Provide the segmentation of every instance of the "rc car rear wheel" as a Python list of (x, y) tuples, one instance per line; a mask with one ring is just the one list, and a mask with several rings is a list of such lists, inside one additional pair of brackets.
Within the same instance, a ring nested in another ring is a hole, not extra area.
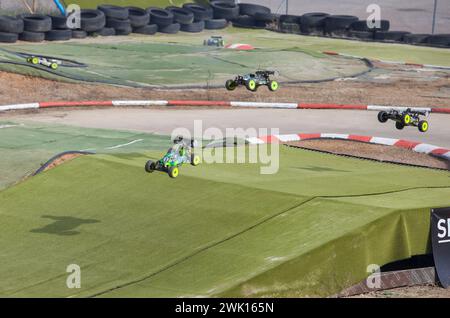
[(270, 91), (277, 91), (279, 87), (279, 85), (277, 81), (270, 81), (268, 86)]
[(145, 171), (149, 173), (151, 173), (155, 171), (156, 165), (154, 161), (150, 160), (146, 163), (145, 167)]
[(200, 163), (200, 156), (196, 155), (192, 155), (191, 160), (191, 165), (196, 166), (198, 166)]
[(235, 90), (237, 86), (235, 81), (233, 80), (227, 80), (226, 85), (225, 85), (227, 90), (230, 91), (231, 91)]
[(179, 174), (179, 168), (177, 167), (171, 167), (168, 169), (168, 173), (171, 178), (177, 178)]
[(402, 122), (405, 126), (410, 124), (412, 120), (411, 117), (411, 115), (407, 114), (403, 114), (402, 117)]
[(395, 126), (398, 130), (402, 130), (405, 126), (402, 122), (396, 122)]
[(56, 63), (52, 63), (50, 66), (52, 70), (54, 70), (58, 69), (58, 64)]
[(257, 89), (257, 85), (255, 80), (249, 80), (246, 85), (247, 89), (253, 92), (255, 92)]
[(420, 121), (418, 125), (418, 128), (420, 132), (427, 132), (429, 128), (429, 125), (427, 121), (423, 120), (424, 121)]
[(35, 57), (31, 59), (31, 63), (35, 65), (39, 64), (39, 58)]
[(378, 119), (380, 123), (384, 123), (388, 121), (388, 113), (384, 111), (382, 111), (378, 113)]

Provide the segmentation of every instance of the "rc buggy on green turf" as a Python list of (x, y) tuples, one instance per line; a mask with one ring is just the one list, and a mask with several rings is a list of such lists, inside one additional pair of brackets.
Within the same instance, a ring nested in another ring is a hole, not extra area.
[(54, 70), (58, 69), (58, 67), (63, 63), (60, 61), (55, 59), (51, 59), (43, 57), (35, 56), (30, 56), (27, 58), (27, 62), (36, 65), (41, 65), (45, 66)]
[(227, 90), (231, 91), (235, 90), (239, 86), (245, 86), (249, 91), (256, 92), (259, 86), (267, 86), (270, 91), (278, 91), (279, 85), (277, 81), (271, 79), (270, 77), (275, 74), (275, 71), (258, 71), (253, 74), (239, 75), (233, 80), (228, 80), (225, 85)]
[(429, 124), (426, 120), (422, 120), (419, 116), (427, 116), (429, 112), (423, 111), (412, 110), (409, 108), (404, 111), (393, 110), (387, 111), (382, 111), (378, 113), (378, 119), (381, 123), (385, 123), (390, 119), (395, 121), (396, 123), (395, 125), (397, 129), (402, 130), (406, 126), (411, 126), (418, 127), (420, 132), (427, 132), (429, 128)]
[(170, 177), (174, 178), (178, 177), (179, 173), (179, 169), (183, 164), (188, 163), (192, 164), (194, 166), (198, 166), (200, 163), (200, 157), (193, 152), (196, 143), (193, 139), (189, 143), (185, 141), (183, 137), (177, 137), (174, 141), (174, 145), (170, 148), (164, 157), (156, 162), (151, 160), (148, 161), (145, 166), (145, 170), (149, 173), (156, 171), (160, 171), (167, 172)]

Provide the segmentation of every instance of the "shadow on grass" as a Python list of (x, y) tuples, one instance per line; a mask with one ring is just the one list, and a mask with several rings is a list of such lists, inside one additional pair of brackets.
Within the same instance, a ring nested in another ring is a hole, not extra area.
[(80, 234), (76, 229), (85, 224), (90, 224), (99, 223), (99, 220), (91, 219), (82, 219), (73, 217), (61, 216), (53, 216), (45, 215), (41, 217), (55, 221), (54, 222), (41, 228), (31, 230), (30, 232), (35, 233), (42, 233), (60, 235), (64, 236), (68, 236)]

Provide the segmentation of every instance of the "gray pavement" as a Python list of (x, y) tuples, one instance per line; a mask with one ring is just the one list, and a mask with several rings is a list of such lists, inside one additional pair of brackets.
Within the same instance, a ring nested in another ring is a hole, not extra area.
[(175, 128), (183, 127), (193, 131), (195, 120), (202, 120), (203, 129), (214, 127), (218, 128), (223, 132), (228, 128), (269, 128), (279, 128), (280, 134), (303, 133), (334, 133), (366, 135), (380, 137), (405, 139), (432, 144), (443, 147), (450, 148), (450, 115), (432, 114), (428, 119), (430, 123), (430, 129), (428, 133), (420, 133), (416, 128), (408, 127), (401, 131), (396, 130), (393, 122), (382, 124), (377, 121), (377, 112), (341, 110), (313, 110), (261, 109), (192, 109), (188, 110), (170, 109), (111, 108), (109, 109), (88, 109), (72, 111), (56, 110), (42, 111), (36, 114), (11, 114), (7, 116), (8, 120), (31, 120), (41, 122), (63, 124), (85, 127), (126, 130), (133, 130), (161, 134), (171, 134)]

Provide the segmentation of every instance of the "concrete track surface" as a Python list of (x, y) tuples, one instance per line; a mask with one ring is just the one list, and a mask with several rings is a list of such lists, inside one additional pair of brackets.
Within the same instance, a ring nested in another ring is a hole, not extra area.
[[(450, 147), (450, 115), (431, 114), (428, 120), (430, 124), (430, 130), (426, 133), (420, 133), (417, 128), (407, 127), (401, 131), (395, 130), (394, 123), (390, 121), (384, 124), (379, 123), (377, 119), (377, 112), (368, 111), (328, 110), (246, 109), (189, 109), (112, 108), (108, 109), (85, 109), (72, 111), (64, 110), (52, 110), (44, 111), (34, 114), (16, 114), (12, 113), (6, 116), (12, 120), (31, 120), (39, 122), (63, 124), (83, 127), (128, 130), (132, 130), (162, 134), (171, 134), (175, 128), (186, 128), (193, 132), (195, 120), (202, 120), (202, 130), (212, 127), (218, 128), (223, 132), (228, 128), (264, 128), (268, 129), (277, 128), (280, 134), (301, 133), (333, 133), (356, 134), (380, 137), (404, 139), (426, 143), (444, 147)], [(276, 134), (276, 132), (268, 130), (265, 134)]]

